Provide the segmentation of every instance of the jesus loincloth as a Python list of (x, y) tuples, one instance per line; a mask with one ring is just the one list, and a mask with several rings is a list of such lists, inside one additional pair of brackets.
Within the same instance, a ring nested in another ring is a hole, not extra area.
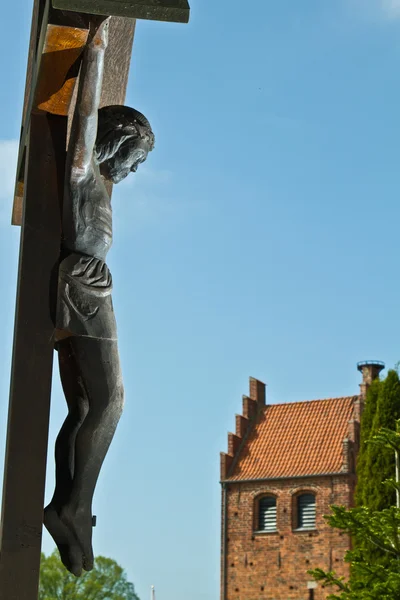
[(59, 269), (56, 322), (57, 340), (71, 336), (77, 336), (113, 340), (117, 340), (117, 332), (111, 294), (112, 290), (112, 279), (111, 274), (105, 262), (101, 259), (77, 253), (72, 253), (61, 262)]

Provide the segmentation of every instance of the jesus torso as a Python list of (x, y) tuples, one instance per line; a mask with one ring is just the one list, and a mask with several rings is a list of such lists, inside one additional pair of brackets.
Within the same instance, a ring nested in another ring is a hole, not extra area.
[(65, 194), (65, 201), (69, 203), (72, 208), (68, 222), (64, 224), (64, 248), (73, 252), (77, 252), (105, 260), (108, 251), (112, 243), (112, 213), (111, 202), (97, 165), (93, 164), (88, 175), (82, 180), (71, 179), (66, 183)]

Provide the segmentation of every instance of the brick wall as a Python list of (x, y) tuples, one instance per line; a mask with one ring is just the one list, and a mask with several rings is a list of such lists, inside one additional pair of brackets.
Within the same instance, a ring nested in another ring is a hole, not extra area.
[[(350, 544), (349, 536), (329, 527), (323, 518), (323, 514), (329, 514), (331, 504), (342, 504), (347, 506), (351, 505), (354, 486), (354, 477), (347, 475), (321, 477), (296, 478), (279, 481), (226, 484), (226, 506), (222, 505), (222, 563), (221, 600), (306, 600), (310, 598), (307, 582), (312, 581), (312, 577), (306, 573), (308, 569), (316, 567), (335, 570), (338, 574), (348, 577), (348, 567), (342, 560)], [(293, 526), (295, 495), (302, 491), (312, 491), (316, 496), (316, 529), (312, 531), (294, 532)], [(266, 493), (274, 494), (277, 499), (277, 533), (255, 533), (257, 497)], [(324, 600), (330, 591), (319, 586), (314, 591), (314, 600)], [(224, 519), (225, 509), (226, 513), (226, 536), (224, 530)]]

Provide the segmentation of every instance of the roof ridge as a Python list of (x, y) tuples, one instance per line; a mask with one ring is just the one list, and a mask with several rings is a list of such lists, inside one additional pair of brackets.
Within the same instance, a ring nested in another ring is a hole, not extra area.
[(334, 397), (322, 398), (307, 400), (302, 400), (286, 402), (280, 402), (272, 403), (265, 406), (269, 407), (278, 406), (283, 406), (297, 404), (304, 404), (309, 403), (324, 402), (338, 400), (353, 400), (359, 397), (358, 393), (350, 396), (344, 396)]

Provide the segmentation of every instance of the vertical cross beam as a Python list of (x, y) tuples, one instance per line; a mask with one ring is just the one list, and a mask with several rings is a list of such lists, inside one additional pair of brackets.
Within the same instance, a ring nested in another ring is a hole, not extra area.
[(0, 598), (6, 600), (37, 600), (38, 590), (49, 417), (53, 356), (53, 325), (50, 312), (52, 274), (55, 274), (60, 248), (60, 234), (61, 218), (58, 200), (61, 196), (66, 140), (66, 118), (43, 113), (31, 116), (25, 178), (25, 197), (21, 239), (10, 394), (10, 401), (3, 492), (0, 570)]

